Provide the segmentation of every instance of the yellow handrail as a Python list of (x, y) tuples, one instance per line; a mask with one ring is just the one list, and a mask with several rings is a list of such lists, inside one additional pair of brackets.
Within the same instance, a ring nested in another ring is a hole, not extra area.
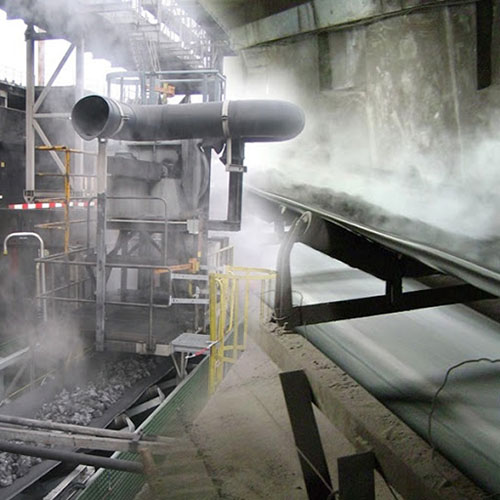
[[(264, 310), (265, 306), (264, 294), (268, 292), (271, 284), (275, 279), (277, 272), (267, 269), (225, 265), (225, 273), (213, 273), (209, 275), (209, 294), (210, 302), (209, 309), (211, 352), (209, 376), (209, 390), (212, 394), (223, 379), (227, 366), (236, 362), (240, 353), (246, 349), (247, 338), (250, 324), (249, 317), (251, 311), (260, 308), (259, 319), (262, 323), (265, 318)], [(260, 282), (260, 293), (252, 295), (251, 282)]]

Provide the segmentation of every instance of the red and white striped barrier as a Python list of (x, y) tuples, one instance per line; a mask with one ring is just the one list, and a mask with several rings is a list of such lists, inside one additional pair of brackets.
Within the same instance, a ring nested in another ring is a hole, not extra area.
[[(57, 208), (61, 208), (65, 207), (65, 202), (40, 202), (38, 203), (9, 204), (8, 209), (19, 210), (47, 209)], [(72, 201), (69, 203), (69, 207), (89, 207), (89, 201)], [(90, 206), (95, 206), (97, 202), (93, 201), (90, 204)]]

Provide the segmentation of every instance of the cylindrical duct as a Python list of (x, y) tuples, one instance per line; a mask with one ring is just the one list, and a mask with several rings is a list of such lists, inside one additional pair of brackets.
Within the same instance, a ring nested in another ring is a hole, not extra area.
[(234, 101), (171, 105), (129, 105), (110, 98), (96, 95), (91, 95), (83, 98), (76, 103), (72, 111), (72, 123), (77, 133), (84, 139), (107, 138), (138, 141), (214, 138), (229, 138), (241, 140), (245, 142), (268, 142), (288, 140), (299, 134), (304, 127), (305, 119), (303, 111), (297, 106), (289, 102), (273, 100), (256, 100)]

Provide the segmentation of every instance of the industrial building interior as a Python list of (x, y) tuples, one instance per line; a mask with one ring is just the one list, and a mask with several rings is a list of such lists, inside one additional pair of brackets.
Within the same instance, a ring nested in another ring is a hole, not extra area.
[(0, 287), (0, 500), (180, 499), (471, 500), (500, 498), (500, 236), (498, 184), (500, 177), (500, 0), (0, 0)]

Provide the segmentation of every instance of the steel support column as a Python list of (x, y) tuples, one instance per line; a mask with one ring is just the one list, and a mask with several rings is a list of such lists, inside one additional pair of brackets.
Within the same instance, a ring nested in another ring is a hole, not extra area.
[(307, 491), (309, 499), (325, 500), (332, 497), (333, 489), (317, 426), (312, 407), (312, 392), (306, 375), (303, 370), (280, 373), (280, 378), (291, 424)]
[[(75, 81), (76, 82), (75, 93), (75, 97), (76, 101), (80, 100), (84, 95), (84, 41), (82, 38), (76, 47)], [(81, 176), (84, 172), (84, 154), (78, 154), (75, 158), (75, 173)], [(83, 192), (89, 192), (91, 187), (86, 185), (87, 180), (82, 178), (77, 177), (75, 179), (75, 190)], [(84, 149), (84, 141), (75, 131), (74, 136), (74, 148), (82, 152)]]
[(97, 170), (97, 217), (96, 240), (96, 270), (95, 274), (96, 282), (96, 351), (103, 351), (105, 344), (105, 310), (106, 288), (106, 200), (107, 156), (106, 158), (107, 140), (99, 140), (98, 145)]
[(492, 37), (493, 15), (493, 4), (492, 0), (481, 0), (476, 3), (477, 56), (477, 87), (479, 91), (491, 85), (492, 77)]
[(25, 189), (24, 196), (27, 202), (32, 201), (34, 197), (35, 185), (35, 134), (33, 126), (34, 118), (35, 86), (35, 41), (33, 37), (35, 32), (33, 25), (29, 25), (25, 33), (26, 43), (26, 123), (25, 182)]

